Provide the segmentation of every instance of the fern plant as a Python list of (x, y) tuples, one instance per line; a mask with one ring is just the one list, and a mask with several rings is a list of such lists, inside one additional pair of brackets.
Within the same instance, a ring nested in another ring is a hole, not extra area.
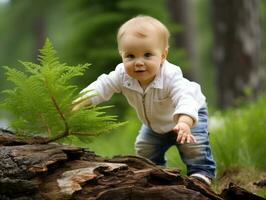
[(4, 90), (6, 97), (3, 103), (4, 107), (14, 115), (14, 118), (11, 122), (11, 126), (21, 135), (47, 134), (51, 141), (56, 141), (66, 143), (73, 143), (79, 146), (86, 145), (87, 141), (92, 137), (108, 131), (121, 125), (123, 123), (118, 123), (115, 116), (107, 116), (103, 110), (108, 107), (90, 107), (81, 109), (72, 113), (72, 101), (78, 97), (77, 86), (70, 83), (74, 77), (82, 76), (87, 69), (89, 64), (73, 66), (69, 66), (64, 63), (60, 63), (57, 54), (50, 41), (47, 39), (44, 46), (40, 51), (39, 60), (41, 64), (37, 64), (30, 62), (20, 62), (25, 70), (19, 70), (9, 67), (5, 67), (6, 71), (7, 80), (11, 81), (14, 85), (13, 89)]

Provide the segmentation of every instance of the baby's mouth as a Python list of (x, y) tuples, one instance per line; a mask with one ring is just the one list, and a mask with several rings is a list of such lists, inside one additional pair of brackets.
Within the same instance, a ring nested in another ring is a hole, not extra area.
[(135, 70), (136, 73), (141, 73), (147, 71), (143, 69), (140, 70)]

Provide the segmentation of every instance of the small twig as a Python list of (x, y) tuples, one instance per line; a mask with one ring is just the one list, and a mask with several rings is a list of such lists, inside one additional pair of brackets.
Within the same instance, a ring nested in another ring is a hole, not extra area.
[(69, 134), (69, 132), (63, 132), (65, 133), (61, 134), (54, 138), (50, 139), (45, 143), (48, 143), (53, 142), (68, 136)]
[(252, 183), (255, 185), (259, 187), (265, 187), (266, 185), (266, 179), (265, 179)]
[(8, 129), (2, 128), (0, 128), (0, 132), (11, 134), (13, 134), (14, 136), (15, 133)]

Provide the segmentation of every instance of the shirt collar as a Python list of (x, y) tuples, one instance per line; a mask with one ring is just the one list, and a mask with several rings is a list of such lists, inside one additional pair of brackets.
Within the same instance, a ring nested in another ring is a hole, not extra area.
[[(137, 91), (141, 93), (143, 93), (143, 91), (140, 85), (137, 80), (131, 77), (125, 72), (124, 71), (123, 85), (124, 87)], [(148, 89), (150, 88), (163, 89), (163, 70), (167, 61), (163, 63), (163, 64), (160, 68), (159, 72), (155, 77), (154, 79), (147, 88)]]

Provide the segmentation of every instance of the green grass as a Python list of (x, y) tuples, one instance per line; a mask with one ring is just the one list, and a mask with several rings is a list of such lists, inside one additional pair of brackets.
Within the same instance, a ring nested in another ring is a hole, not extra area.
[(184, 163), (182, 161), (178, 152), (177, 148), (174, 146), (170, 148), (166, 153), (167, 161), (167, 165), (168, 167), (172, 167), (177, 168), (181, 170), (181, 174), (185, 175), (186, 173), (186, 167)]
[(236, 165), (241, 167), (242, 166), (248, 166), (257, 168), (259, 170), (266, 170), (266, 161), (265, 157), (266, 153), (266, 136), (265, 132), (266, 124), (266, 97), (261, 97), (256, 103), (250, 104), (238, 109), (232, 109), (225, 112), (220, 115), (220, 119), (222, 123), (218, 128), (211, 129), (210, 132), (212, 133), (211, 138), (211, 142), (215, 159), (218, 165), (218, 172), (222, 172), (226, 169)]
[(93, 151), (97, 154), (102, 156), (111, 157), (115, 156), (116, 155), (134, 155), (134, 146), (135, 138), (141, 125), (134, 112), (132, 109), (128, 109), (126, 116), (126, 120), (129, 122), (124, 125), (125, 126), (120, 127), (109, 133), (101, 135), (93, 140), (93, 142), (89, 144), (89, 149)]

